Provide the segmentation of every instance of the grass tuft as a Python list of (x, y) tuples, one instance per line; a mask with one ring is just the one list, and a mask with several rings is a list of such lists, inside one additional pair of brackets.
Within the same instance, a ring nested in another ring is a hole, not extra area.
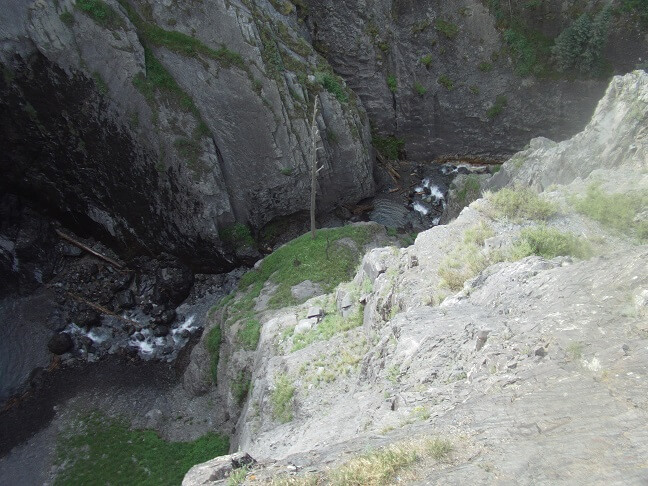
[(275, 382), (275, 386), (271, 394), (272, 414), (274, 419), (278, 420), (281, 423), (285, 423), (290, 422), (293, 418), (293, 400), (295, 388), (288, 375), (282, 373), (277, 375)]
[(553, 228), (542, 225), (537, 227), (524, 228), (521, 232), (520, 237), (513, 249), (512, 254), (513, 259), (520, 259), (532, 255), (537, 255), (549, 259), (559, 256), (573, 256), (579, 258), (588, 258), (592, 253), (590, 245), (584, 240), (570, 233), (565, 233)]
[(247, 319), (237, 334), (237, 338), (245, 350), (256, 350), (260, 337), (261, 329), (261, 325), (258, 319)]
[(346, 319), (339, 314), (327, 314), (322, 321), (314, 328), (304, 333), (293, 336), (293, 344), (291, 352), (294, 352), (304, 348), (317, 341), (325, 341), (330, 339), (336, 334), (361, 326), (363, 323), (363, 307), (359, 306), (358, 310)]
[(124, 21), (120, 15), (108, 4), (101, 0), (77, 0), (75, 7), (82, 12), (86, 14), (102, 27), (109, 29), (115, 29), (124, 27)]
[(497, 192), (489, 194), (487, 198), (490, 202), (495, 212), (495, 217), (502, 217), (514, 220), (528, 219), (529, 220), (547, 220), (557, 213), (558, 209), (556, 205), (550, 202), (545, 200), (530, 188), (520, 187), (513, 188), (515, 189), (504, 188)]

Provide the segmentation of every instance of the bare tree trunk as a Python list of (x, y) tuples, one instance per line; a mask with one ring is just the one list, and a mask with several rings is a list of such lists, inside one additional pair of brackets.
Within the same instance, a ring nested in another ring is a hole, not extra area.
[(318, 171), (317, 164), (317, 137), (319, 133), (316, 121), (318, 102), (319, 99), (316, 95), (313, 111), (311, 134), (312, 138), (312, 154), (311, 177), (311, 205), (310, 209), (311, 229), (311, 234), (313, 240), (316, 236), (316, 222), (315, 218), (316, 206), (316, 195), (317, 175)]

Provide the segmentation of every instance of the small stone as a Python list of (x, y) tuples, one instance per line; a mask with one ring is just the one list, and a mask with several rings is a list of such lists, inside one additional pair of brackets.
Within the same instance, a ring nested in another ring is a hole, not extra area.
[(322, 317), (324, 313), (322, 308), (320, 307), (310, 307), (308, 310), (307, 316), (305, 317), (310, 318), (316, 318), (318, 319)]
[(165, 336), (169, 334), (169, 327), (164, 325), (158, 325), (160, 326), (156, 326), (153, 330), (153, 333), (155, 337), (161, 337)]
[(118, 306), (122, 309), (132, 309), (135, 305), (135, 298), (133, 292), (130, 290), (125, 290), (116, 294), (115, 299)]
[(544, 347), (539, 347), (534, 351), (535, 356), (544, 357), (547, 355), (547, 352)]
[(302, 334), (307, 332), (312, 329), (313, 326), (317, 324), (317, 319), (315, 318), (311, 318), (307, 319), (304, 319), (300, 320), (294, 330), (294, 334)]

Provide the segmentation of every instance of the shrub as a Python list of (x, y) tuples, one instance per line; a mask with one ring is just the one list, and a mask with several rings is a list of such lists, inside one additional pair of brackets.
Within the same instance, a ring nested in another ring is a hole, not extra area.
[(454, 89), (454, 83), (451, 78), (444, 74), (443, 74), (441, 75), (440, 75), (437, 81), (448, 90), (450, 91)]
[(548, 69), (546, 65), (546, 60), (550, 57), (551, 40), (539, 32), (514, 27), (505, 30), (503, 36), (506, 43), (511, 53), (515, 66), (515, 71), (518, 76), (528, 76), (533, 75), (541, 77), (548, 74)]
[(419, 96), (423, 96), (426, 94), (427, 90), (421, 83), (417, 82), (415, 82), (413, 88), (417, 95), (418, 94)]
[(420, 59), (421, 64), (427, 68), (431, 68), (430, 67), (432, 63), (432, 55), (430, 54), (429, 54), (422, 56)]
[(497, 95), (495, 102), (492, 107), (487, 110), (486, 114), (488, 118), (492, 120), (500, 114), (507, 105), (508, 101), (506, 96), (502, 95)]
[(444, 35), (447, 39), (453, 39), (458, 35), (459, 29), (457, 25), (442, 19), (437, 19), (434, 25), (436, 30)]
[(271, 394), (272, 414), (274, 419), (278, 420), (281, 423), (285, 423), (290, 422), (293, 418), (293, 400), (295, 388), (291, 380), (286, 374), (280, 373), (275, 377), (275, 386)]
[(593, 18), (586, 12), (579, 17), (556, 38), (552, 51), (557, 66), (560, 71), (574, 70), (582, 74), (601, 74), (603, 70), (603, 49), (607, 40), (608, 28), (611, 14), (609, 8), (605, 8)]
[(492, 71), (493, 67), (492, 63), (484, 61), (485, 62), (481, 62), (478, 67), (480, 71), (484, 72), (488, 72)]
[(621, 6), (621, 10), (638, 16), (639, 19), (643, 26), (648, 26), (648, 2), (645, 0), (623, 0)]
[(524, 219), (537, 220), (546, 220), (558, 212), (556, 205), (543, 199), (535, 192), (531, 188), (518, 187), (513, 189), (508, 188), (504, 188), (496, 193), (492, 193), (487, 196), (493, 207), (496, 216), (503, 217), (514, 220)]
[(399, 159), (402, 150), (405, 144), (404, 140), (393, 136), (384, 137), (374, 136), (372, 138), (372, 142), (377, 151), (384, 157), (390, 160), (395, 160)]
[(388, 88), (392, 93), (396, 93), (397, 89), (398, 91), (398, 86), (397, 79), (395, 75), (390, 74), (389, 76), (388, 74), (386, 81)]
[(591, 248), (587, 242), (570, 233), (565, 233), (553, 228), (542, 225), (537, 227), (525, 228), (521, 231), (520, 237), (513, 249), (513, 259), (519, 259), (531, 255), (537, 255), (549, 259), (559, 256), (573, 256), (579, 258), (588, 258), (591, 254)]
[(346, 103), (349, 99), (348, 95), (344, 89), (339, 79), (334, 75), (330, 73), (326, 72), (319, 72), (315, 74), (316, 81), (322, 85), (325, 89), (336, 97), (336, 99), (342, 103)]

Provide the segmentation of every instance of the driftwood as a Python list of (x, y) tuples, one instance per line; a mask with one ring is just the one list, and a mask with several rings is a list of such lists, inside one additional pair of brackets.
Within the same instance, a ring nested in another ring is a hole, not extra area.
[(85, 251), (106, 262), (120, 270), (125, 270), (124, 266), (113, 259), (101, 254), (82, 243), (76, 240), (57, 229), (56, 232), (60, 237)]
[(85, 304), (101, 313), (114, 317), (125, 322), (136, 326), (141, 328), (142, 324), (138, 322), (124, 317), (98, 304), (94, 303), (79, 295), (68, 291), (63, 291), (66, 295), (72, 298)]

